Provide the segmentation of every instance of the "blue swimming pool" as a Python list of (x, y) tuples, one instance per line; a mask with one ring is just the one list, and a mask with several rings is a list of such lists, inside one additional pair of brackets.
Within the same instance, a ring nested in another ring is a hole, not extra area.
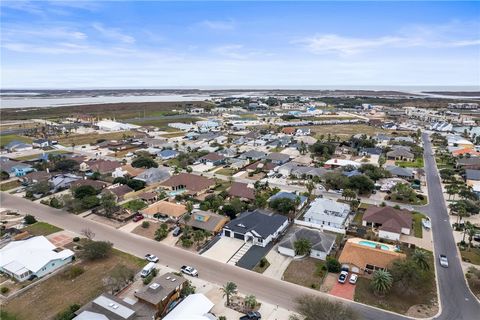
[[(363, 240), (358, 242), (360, 245), (367, 246), (372, 248), (376, 248), (378, 243), (369, 241), (368, 241)], [(386, 246), (387, 245), (380, 244), (380, 249), (385, 250), (390, 250), (390, 247)]]

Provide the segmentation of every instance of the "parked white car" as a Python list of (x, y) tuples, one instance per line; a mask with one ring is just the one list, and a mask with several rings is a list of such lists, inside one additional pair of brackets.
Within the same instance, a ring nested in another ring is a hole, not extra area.
[(190, 266), (182, 266), (180, 269), (182, 273), (184, 273), (191, 276), (198, 277), (198, 271), (194, 268)]
[(358, 279), (358, 275), (354, 273), (352, 273), (349, 279), (349, 283), (353, 284), (357, 284), (356, 283)]
[(151, 254), (147, 254), (146, 253), (145, 258), (147, 261), (157, 263), (159, 260), (160, 259), (156, 256)]
[(344, 284), (347, 280), (348, 276), (348, 272), (346, 271), (341, 271), (341, 272), (338, 278), (338, 282)]

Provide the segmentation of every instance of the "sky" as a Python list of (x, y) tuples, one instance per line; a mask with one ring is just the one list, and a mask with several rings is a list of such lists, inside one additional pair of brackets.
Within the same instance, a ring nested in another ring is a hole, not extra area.
[(215, 2), (111, 1), (17, 1), (1, 1), (0, 8), (1, 38), (1, 88), (163, 88), (252, 87), (373, 86), (480, 86), (480, 2), (359, 2), (247, 2), (219, 1)]

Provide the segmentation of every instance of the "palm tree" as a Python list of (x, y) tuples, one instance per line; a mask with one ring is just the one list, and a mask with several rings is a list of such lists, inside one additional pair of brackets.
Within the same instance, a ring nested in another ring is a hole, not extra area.
[(428, 257), (425, 251), (420, 249), (416, 249), (413, 254), (412, 257), (413, 261), (423, 270), (429, 270), (430, 268), (430, 266), (428, 262)]
[(311, 242), (307, 239), (300, 239), (294, 242), (294, 244), (295, 254), (301, 256), (309, 254), (311, 250), (312, 246)]
[(257, 305), (257, 301), (255, 296), (253, 295), (247, 295), (244, 299), (244, 305), (251, 310), (253, 310)]
[(373, 274), (371, 285), (375, 293), (382, 296), (389, 292), (392, 286), (393, 282), (393, 278), (389, 272), (385, 270), (376, 270)]
[(472, 245), (472, 242), (473, 238), (476, 234), (476, 230), (474, 225), (470, 225), (467, 229), (467, 233), (469, 242), (469, 246), (471, 249)]
[(191, 201), (187, 201), (187, 202), (185, 206), (188, 213), (191, 214), (191, 213), (193, 209), (193, 205)]
[(308, 194), (308, 199), (310, 200), (312, 196), (312, 192), (315, 188), (315, 184), (311, 181), (308, 181), (305, 186), (307, 188)]
[(354, 191), (350, 189), (345, 189), (342, 194), (342, 196), (346, 199), (344, 200), (352, 199), (356, 198), (356, 194), (355, 191)]
[(235, 283), (231, 282), (228, 282), (220, 289), (223, 293), (224, 298), (226, 295), (227, 302), (227, 306), (231, 305), (230, 304), (230, 297), (237, 292), (237, 286)]

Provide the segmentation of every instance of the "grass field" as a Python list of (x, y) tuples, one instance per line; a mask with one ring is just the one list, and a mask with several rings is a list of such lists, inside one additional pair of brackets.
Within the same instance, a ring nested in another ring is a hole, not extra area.
[(3, 183), (0, 184), (0, 191), (7, 191), (18, 187), (22, 185), (21, 184), (19, 180), (15, 180), (11, 181)]
[(423, 236), (423, 232), (422, 219), (426, 218), (427, 217), (423, 214), (418, 212), (414, 212), (412, 216), (413, 220), (413, 226), (414, 236), (418, 238), (422, 238)]
[(79, 145), (96, 143), (98, 139), (113, 140), (123, 139), (124, 136), (133, 136), (136, 134), (131, 131), (124, 131), (122, 132), (114, 132), (102, 134), (94, 133), (82, 134), (65, 136), (61, 136), (53, 138), (53, 139), (58, 141), (58, 143), (65, 146), (70, 147), (73, 143), (78, 146)]
[(423, 168), (424, 166), (424, 162), (422, 157), (420, 157), (415, 160), (416, 161), (397, 161), (396, 160), (395, 165), (400, 167), (419, 168)]
[[(15, 158), (15, 160), (22, 161), (31, 160), (39, 158), (42, 155), (40, 154), (34, 154), (32, 155)], [(62, 154), (66, 155), (67, 154), (71, 154), (71, 152), (66, 150), (52, 150), (44, 153), (51, 154), (58, 154), (56, 155)]]
[(0, 147), (2, 147), (2, 148), (9, 143), (13, 141), (20, 141), (26, 143), (31, 143), (32, 141), (32, 139), (28, 137), (17, 135), (12, 135), (14, 134), (10, 135), (0, 135)]
[(337, 135), (343, 138), (348, 138), (352, 135), (359, 134), (366, 134), (370, 136), (379, 133), (386, 133), (387, 131), (383, 129), (376, 127), (371, 126), (364, 124), (343, 124), (341, 125), (332, 125), (312, 126), (308, 127), (312, 130), (312, 135), (317, 138), (321, 135), (327, 136), (329, 133), (332, 136)]
[(223, 168), (221, 169), (216, 171), (215, 174), (229, 176), (231, 176), (237, 172), (237, 170), (230, 168)]
[(60, 231), (64, 230), (60, 228), (49, 224), (44, 222), (37, 222), (33, 224), (28, 226), (22, 230), (27, 231), (31, 234), (37, 236), (43, 235), (44, 236)]
[(181, 137), (185, 136), (185, 132), (173, 132), (169, 133), (163, 134), (160, 136), (167, 138), (172, 138)]
[(461, 256), (463, 261), (466, 261), (476, 265), (479, 265), (480, 267), (480, 248), (468, 248), (465, 250), (460, 250)]
[(71, 304), (76, 304), (83, 305), (105, 291), (103, 284), (103, 279), (108, 276), (113, 268), (121, 263), (137, 272), (144, 264), (144, 260), (113, 249), (113, 254), (109, 257), (105, 259), (96, 261), (82, 261), (76, 264), (84, 268), (85, 272), (72, 280), (63, 276), (63, 271), (46, 280), (37, 284), (17, 297), (7, 302), (2, 308), (10, 314), (17, 316), (18, 319), (26, 320), (43, 319), (52, 319), (55, 315), (64, 310)]

